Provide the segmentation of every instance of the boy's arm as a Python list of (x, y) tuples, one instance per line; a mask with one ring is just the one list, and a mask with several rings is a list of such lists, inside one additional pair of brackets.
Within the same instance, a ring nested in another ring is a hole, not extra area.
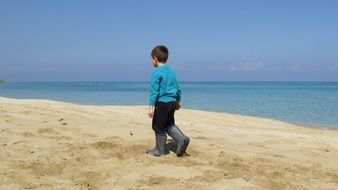
[(180, 102), (181, 100), (181, 89), (179, 83), (178, 86), (177, 97), (177, 101)]
[(153, 73), (151, 79), (150, 89), (149, 106), (149, 111), (148, 113), (149, 117), (153, 117), (154, 112), (154, 108), (157, 101), (158, 100), (159, 92), (160, 84), (159, 86), (160, 80), (160, 76), (155, 73)]
[(178, 87), (177, 95), (177, 99), (176, 110), (179, 110), (181, 107), (180, 100), (181, 102), (181, 89), (179, 84), (177, 82), (177, 89)]

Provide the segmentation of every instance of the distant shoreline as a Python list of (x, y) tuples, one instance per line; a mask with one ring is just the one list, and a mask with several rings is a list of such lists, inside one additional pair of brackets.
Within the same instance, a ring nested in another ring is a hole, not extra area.
[[(323, 130), (338, 131), (338, 128), (331, 126), (332, 127), (325, 126), (306, 124), (301, 124), (282, 120), (273, 118), (265, 117), (250, 115), (234, 113), (229, 112), (215, 111), (200, 109), (184, 108), (184, 110), (187, 110), (195, 112), (202, 112), (212, 114), (223, 114), (241, 117), (251, 118), (253, 119), (270, 120), (270, 121), (283, 123), (287, 125), (295, 126), (308, 129), (319, 130)], [(125, 108), (132, 107), (143, 107), (147, 108), (147, 105), (134, 105), (114, 104), (109, 105), (91, 104), (85, 104), (67, 101), (48, 99), (23, 98), (15, 98), (0, 96), (0, 100), (2, 99), (7, 100), (5, 99), (12, 101), (27, 101), (32, 102), (46, 101), (52, 103), (57, 103), (73, 105), (80, 106), (104, 107), (127, 107)]]
[(0, 80), (0, 84), (6, 83), (6, 81), (2, 80)]

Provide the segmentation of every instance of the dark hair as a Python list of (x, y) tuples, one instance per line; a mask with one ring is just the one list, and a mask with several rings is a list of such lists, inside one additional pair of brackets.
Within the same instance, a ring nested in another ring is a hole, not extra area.
[(168, 47), (166, 47), (162, 45), (159, 45), (157, 46), (152, 50), (151, 55), (154, 59), (156, 57), (158, 61), (162, 63), (166, 63), (166, 62), (168, 58), (169, 52), (167, 48)]

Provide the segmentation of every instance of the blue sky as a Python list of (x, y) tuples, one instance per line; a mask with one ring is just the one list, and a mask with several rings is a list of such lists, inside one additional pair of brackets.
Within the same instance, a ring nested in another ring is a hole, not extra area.
[(150, 0), (142, 1), (134, 0), (115, 1), (37, 0), (1, 0), (0, 5), (0, 79), (12, 81), (148, 81), (152, 70), (150, 59), (150, 51), (155, 45), (164, 44), (170, 49), (169, 65), (177, 71), (178, 78), (183, 81), (338, 81), (338, 0), (294, 0), (266, 1), (262, 0), (204, 1), (154, 1)]

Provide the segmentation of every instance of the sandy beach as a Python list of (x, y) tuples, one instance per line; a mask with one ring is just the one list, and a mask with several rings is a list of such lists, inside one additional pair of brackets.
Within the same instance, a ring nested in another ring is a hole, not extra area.
[[(19, 100), (0, 97), (0, 189), (338, 189), (338, 131), (307, 128), (279, 121), (231, 114), (182, 109), (176, 113), (177, 124), (191, 139), (191, 144), (187, 151), (188, 155), (178, 159), (173, 152), (164, 157), (158, 158), (145, 154), (145, 150), (154, 146), (154, 136), (151, 126), (151, 120), (147, 116), (147, 106), (88, 106), (45, 100)], [(167, 147), (171, 150), (175, 150), (175, 145), (169, 137)]]

